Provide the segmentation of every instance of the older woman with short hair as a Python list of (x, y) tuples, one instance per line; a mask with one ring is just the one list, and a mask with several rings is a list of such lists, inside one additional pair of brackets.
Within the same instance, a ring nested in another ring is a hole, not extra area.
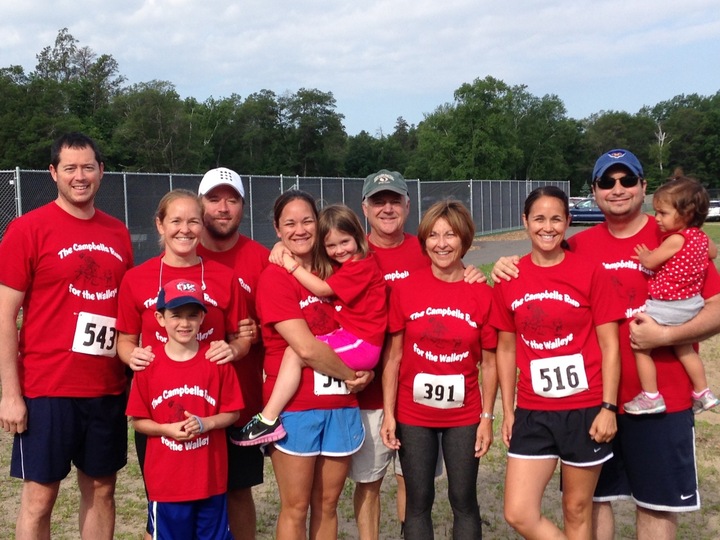
[[(384, 354), (383, 390), (384, 400), (383, 442), (391, 449), (398, 449), (407, 487), (406, 538), (419, 539), (434, 538), (431, 512), (434, 499), (434, 472), (440, 444), (447, 472), (449, 498), (454, 517), (453, 534), (456, 539), (481, 539), (481, 523), (476, 491), (479, 458), (486, 454), (493, 439), (493, 408), (497, 390), (495, 361), (496, 333), (488, 324), (492, 300), (491, 289), (485, 284), (470, 284), (464, 281), (464, 266), (461, 260), (473, 242), (474, 225), (468, 210), (456, 200), (435, 203), (425, 214), (419, 226), (418, 240), (431, 261), (431, 267), (417, 271), (393, 288), (390, 300), (389, 341)], [(478, 384), (479, 366), (482, 372), (482, 382)]]

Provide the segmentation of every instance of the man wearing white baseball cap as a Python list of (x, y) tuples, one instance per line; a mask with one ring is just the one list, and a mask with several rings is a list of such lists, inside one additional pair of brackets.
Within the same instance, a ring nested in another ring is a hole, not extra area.
[[(262, 409), (263, 356), (264, 350), (256, 324), (255, 295), (256, 285), (261, 272), (269, 263), (269, 250), (257, 242), (239, 233), (239, 227), (243, 216), (245, 191), (241, 178), (236, 172), (227, 168), (222, 167), (208, 170), (200, 182), (198, 193), (202, 199), (204, 211), (204, 227), (197, 251), (200, 256), (226, 265), (234, 270), (246, 302), (251, 319), (241, 321), (239, 329), (240, 336), (250, 338), (253, 344), (247, 356), (234, 363), (245, 402), (245, 406), (236, 425), (243, 426), (249, 421), (255, 411)], [(256, 515), (251, 487), (263, 483), (263, 455), (258, 447), (241, 447), (228, 443), (228, 514), (231, 532), (236, 540), (255, 539)]]

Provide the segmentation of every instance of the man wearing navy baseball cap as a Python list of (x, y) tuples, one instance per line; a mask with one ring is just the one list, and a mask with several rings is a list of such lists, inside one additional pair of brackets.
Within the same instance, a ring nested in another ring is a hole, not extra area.
[(611, 274), (617, 286), (615, 298), (626, 315), (620, 326), (621, 360), (620, 387), (615, 405), (629, 401), (641, 391), (632, 347), (654, 349), (659, 389), (666, 398), (667, 413), (648, 419), (617, 411), (618, 433), (615, 440), (615, 457), (604, 464), (595, 495), (594, 523), (596, 539), (614, 538), (612, 501), (632, 497), (637, 506), (637, 539), (671, 539), (676, 537), (678, 513), (700, 509), (696, 472), (691, 395), (692, 386), (684, 368), (668, 345), (698, 341), (720, 331), (720, 278), (714, 269), (709, 273), (703, 293), (707, 305), (692, 323), (662, 329), (641, 311), (648, 294), (647, 272), (637, 261), (635, 246), (643, 243), (651, 250), (660, 245), (662, 234), (655, 220), (642, 211), (647, 186), (642, 165), (633, 153), (625, 149), (613, 149), (601, 155), (595, 163), (591, 183), (596, 202), (605, 215), (606, 222), (568, 239), (572, 250), (597, 262)]

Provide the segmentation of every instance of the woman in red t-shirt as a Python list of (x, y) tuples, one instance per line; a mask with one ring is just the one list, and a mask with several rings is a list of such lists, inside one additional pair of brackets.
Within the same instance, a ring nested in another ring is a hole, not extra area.
[[(390, 341), (384, 354), (383, 386), (384, 416), (381, 432), (385, 446), (398, 450), (406, 484), (407, 502), (404, 532), (407, 538), (432, 538), (431, 510), (434, 493), (434, 476), (440, 443), (447, 473), (449, 498), (454, 516), (454, 539), (473, 539), (481, 537), (481, 523), (476, 491), (479, 458), (487, 452), (492, 441), (493, 408), (497, 390), (497, 378), (495, 364), (496, 331), (488, 325), (492, 301), (491, 289), (485, 284), (470, 284), (464, 281), (463, 257), (473, 242), (474, 225), (468, 210), (457, 201), (435, 203), (425, 214), (419, 226), (418, 237), (431, 262), (431, 267), (417, 270), (391, 289), (388, 327)], [(482, 370), (482, 394), (478, 382), (478, 364)]]
[[(614, 300), (615, 293), (609, 276), (600, 266), (566, 249), (564, 235), (570, 223), (567, 194), (555, 186), (545, 186), (532, 191), (525, 201), (523, 221), (531, 243), (531, 253), (519, 260), (519, 279), (495, 283), (493, 292), (495, 301), (490, 323), (498, 329), (497, 368), (503, 403), (502, 440), (508, 447), (504, 509), (506, 521), (525, 538), (590, 538), (592, 530), (592, 497), (603, 463), (613, 457), (611, 442), (616, 432), (617, 395), (620, 372), (618, 321), (626, 316)], [(561, 462), (564, 522), (564, 532), (542, 515), (541, 505), (544, 492), (557, 466)], [(517, 409), (514, 403), (517, 385)]]
[[(205, 355), (208, 361), (222, 364), (240, 359), (249, 351), (251, 339), (238, 337), (238, 323), (247, 317), (247, 310), (239, 289), (238, 281), (231, 269), (217, 262), (203, 259), (196, 254), (203, 226), (203, 213), (199, 198), (192, 191), (177, 189), (167, 193), (159, 202), (155, 217), (162, 253), (131, 269), (125, 274), (118, 293), (118, 355), (132, 372), (144, 370), (154, 359), (156, 351), (162, 349), (167, 341), (167, 333), (155, 318), (157, 296), (162, 286), (176, 279), (192, 280), (202, 287), (207, 313), (197, 335), (198, 342), (210, 345)], [(135, 442), (138, 459), (142, 472), (144, 468), (147, 435), (136, 433)]]
[[(357, 372), (347, 367), (328, 345), (316, 339), (315, 335), (326, 334), (337, 328), (331, 302), (313, 294), (281, 266), (271, 265), (262, 272), (257, 289), (257, 310), (260, 320), (265, 351), (264, 366), (266, 377), (263, 389), (264, 401), (271, 395), (286, 348), (291, 347), (305, 362), (299, 388), (280, 416), (287, 435), (272, 444), (269, 450), (279, 490), (281, 504), (275, 537), (280, 540), (307, 537), (306, 527), (308, 510), (310, 514), (309, 524), (312, 537), (332, 538), (337, 536), (337, 504), (346, 478), (351, 456), (362, 445), (364, 432), (354, 391), (359, 391), (372, 378), (372, 372)], [(279, 239), (304, 269), (314, 272), (313, 249), (317, 240), (317, 209), (311, 196), (303, 191), (291, 190), (280, 195), (274, 206), (274, 225)]]

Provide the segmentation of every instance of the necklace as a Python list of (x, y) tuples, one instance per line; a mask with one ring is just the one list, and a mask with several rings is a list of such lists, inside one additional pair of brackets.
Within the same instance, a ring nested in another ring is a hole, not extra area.
[[(161, 257), (160, 261), (159, 282), (158, 295), (163, 285), (163, 279), (162, 281), (164, 262), (164, 257)], [(204, 265), (202, 257), (198, 257), (200, 263), (201, 269), (201, 288), (204, 292), (206, 289), (206, 285), (204, 281)]]

